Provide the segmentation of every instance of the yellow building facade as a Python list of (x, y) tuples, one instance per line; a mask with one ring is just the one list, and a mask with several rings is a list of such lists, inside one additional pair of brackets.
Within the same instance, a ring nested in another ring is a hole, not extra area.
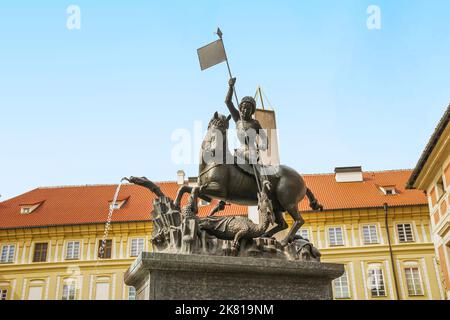
[[(444, 298), (444, 293), (435, 256), (431, 235), (428, 206), (422, 206), (387, 208), (388, 216), (388, 227), (386, 227), (385, 218), (386, 214), (384, 208), (380, 208), (325, 211), (318, 213), (309, 213), (303, 214), (306, 221), (300, 232), (318, 247), (322, 254), (322, 262), (343, 263), (347, 272), (340, 278), (333, 282), (333, 295), (335, 299), (378, 300), (402, 300), (427, 299), (440, 300)], [(404, 233), (403, 225), (411, 225), (411, 232)], [(404, 235), (411, 238), (405, 240)]]
[[(107, 239), (111, 241), (111, 255), (102, 259), (98, 257), (99, 244), (102, 240), (106, 224), (79, 225), (35, 228), (5, 230), (0, 230), (0, 248), (10, 244), (16, 247), (10, 262), (0, 264), (0, 289), (4, 294), (4, 299), (25, 300), (59, 300), (63, 299), (72, 300), (87, 299), (85, 300), (106, 299), (134, 299), (134, 289), (126, 286), (123, 281), (124, 274), (141, 250), (151, 250), (150, 236), (152, 227), (150, 222), (113, 223)], [(47, 243), (47, 248), (44, 259), (35, 260), (36, 245)], [(73, 247), (79, 248), (74, 253)]]
[(408, 187), (425, 191), (427, 196), (432, 228), (432, 238), (434, 243), (440, 269), (441, 275), (444, 280), (444, 289), (446, 292), (447, 299), (450, 299), (450, 106), (449, 106), (437, 126), (422, 154), (408, 182)]
[[(99, 248), (105, 235), (105, 224), (115, 186), (91, 186), (48, 188), (41, 188), (0, 203), (0, 254), (0, 292), (3, 299), (25, 300), (30, 299), (118, 299), (134, 299), (134, 288), (128, 287), (123, 282), (124, 274), (141, 250), (151, 250), (152, 225), (149, 219), (153, 195), (145, 189), (131, 185), (124, 185), (119, 196), (121, 206), (114, 211), (111, 227), (106, 236), (105, 256), (99, 259)], [(325, 208), (322, 212), (309, 211), (306, 199), (299, 206), (306, 223), (298, 233), (307, 238), (322, 252), (322, 262), (345, 263), (346, 274), (333, 282), (334, 299), (443, 299), (445, 295), (432, 241), (432, 228), (427, 200), (421, 192), (413, 190), (404, 190), (404, 184), (411, 171), (393, 171), (391, 172), (367, 173), (358, 172), (362, 178), (338, 183), (338, 174), (312, 175), (305, 176), (305, 180)], [(168, 196), (173, 197), (178, 187), (177, 183), (160, 183), (160, 187)], [(223, 215), (245, 214), (244, 208), (228, 206)], [(200, 207), (201, 215), (206, 215), (214, 204)], [(290, 225), (293, 221), (286, 215), (287, 220)]]

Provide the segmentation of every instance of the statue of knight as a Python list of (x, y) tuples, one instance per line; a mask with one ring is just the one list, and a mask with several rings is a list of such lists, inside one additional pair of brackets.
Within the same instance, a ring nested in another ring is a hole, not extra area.
[[(264, 151), (268, 149), (268, 139), (266, 133), (263, 129), (258, 120), (252, 118), (256, 111), (256, 102), (254, 98), (250, 96), (243, 97), (239, 105), (239, 111), (233, 104), (232, 99), (236, 77), (229, 79), (229, 86), (225, 101), (233, 120), (235, 121), (238, 140), (241, 144), (240, 148), (235, 150), (234, 156), (236, 164), (244, 171), (251, 175), (254, 175), (261, 190), (270, 190), (271, 185), (266, 175), (260, 172), (264, 169), (260, 161), (259, 150)], [(226, 204), (224, 201), (220, 201), (216, 207), (211, 211), (210, 216), (223, 209)]]

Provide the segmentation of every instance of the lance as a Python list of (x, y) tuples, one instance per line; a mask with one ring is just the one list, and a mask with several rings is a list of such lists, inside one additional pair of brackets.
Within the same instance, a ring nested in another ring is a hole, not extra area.
[[(225, 48), (223, 40), (223, 34), (218, 26), (216, 33), (221, 41), (222, 43), (225, 55), (225, 59), (229, 75), (229, 78), (232, 79), (233, 77), (231, 71), (230, 65), (227, 57)], [(233, 86), (233, 91), (237, 106), (239, 107), (239, 101), (237, 95), (235, 86)]]
[[(220, 39), (197, 50), (201, 68), (203, 70), (225, 61), (226, 62), (229, 75), (230, 79), (234, 78), (233, 77), (231, 71), (230, 65), (227, 57), (225, 47), (223, 41), (223, 33), (218, 26), (216, 33)], [(262, 191), (256, 170), (256, 167), (254, 163), (251, 163), (259, 192)], [(236, 91), (235, 86), (233, 86), (233, 90), (236, 103), (239, 109), (239, 102)], [(246, 144), (249, 144), (249, 138), (246, 132), (245, 134), (245, 140)], [(240, 113), (240, 117), (242, 121), (242, 116)]]

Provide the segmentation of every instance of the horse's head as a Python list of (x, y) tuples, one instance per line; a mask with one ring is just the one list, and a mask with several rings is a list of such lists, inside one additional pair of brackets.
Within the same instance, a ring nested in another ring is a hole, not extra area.
[(216, 110), (213, 117), (210, 121), (208, 125), (208, 130), (213, 129), (218, 130), (224, 134), (229, 127), (229, 121), (231, 118), (231, 114), (227, 117), (221, 114), (219, 114)]

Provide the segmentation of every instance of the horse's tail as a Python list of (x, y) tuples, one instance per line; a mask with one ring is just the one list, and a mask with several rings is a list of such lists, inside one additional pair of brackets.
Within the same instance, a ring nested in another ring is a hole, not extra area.
[(311, 190), (308, 188), (307, 187), (306, 195), (308, 198), (310, 203), (310, 207), (314, 210), (323, 211), (323, 205), (321, 205), (315, 197)]

